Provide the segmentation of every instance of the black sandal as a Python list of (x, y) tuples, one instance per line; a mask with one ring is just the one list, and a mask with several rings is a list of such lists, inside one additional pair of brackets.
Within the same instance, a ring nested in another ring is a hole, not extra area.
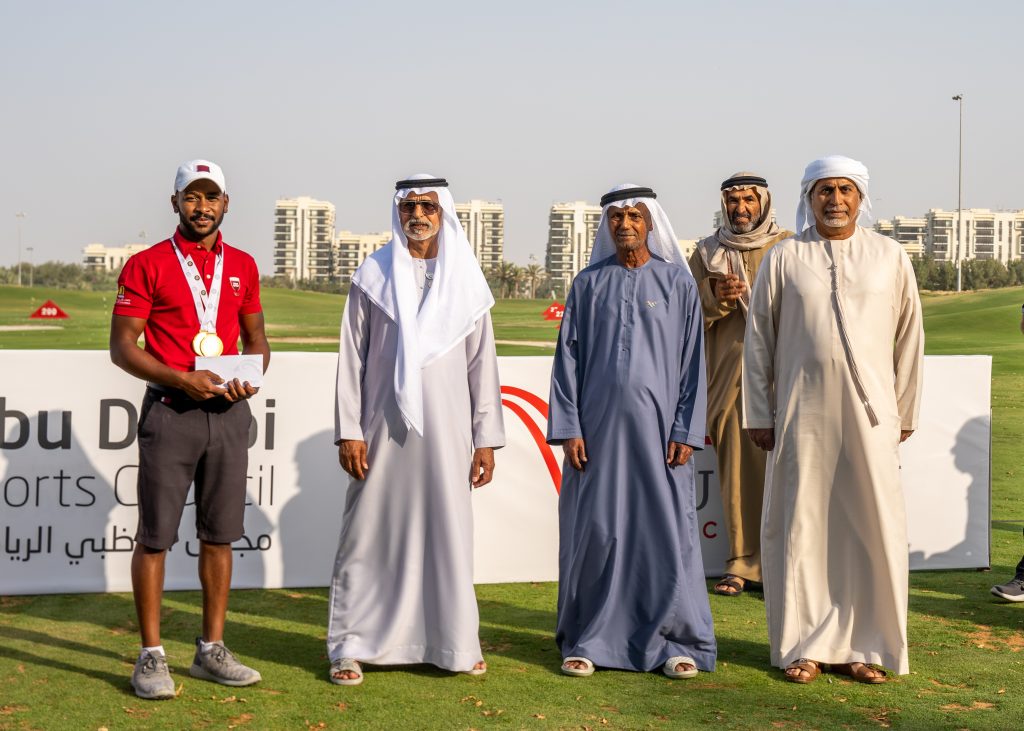
[[(713, 587), (713, 592), (719, 595), (733, 597), (741, 595), (745, 589), (746, 580), (733, 575), (727, 574)], [(722, 587), (729, 587), (727, 589)]]

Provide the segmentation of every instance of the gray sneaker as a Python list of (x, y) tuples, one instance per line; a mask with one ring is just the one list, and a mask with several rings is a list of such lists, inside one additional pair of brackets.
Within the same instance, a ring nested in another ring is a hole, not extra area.
[(143, 651), (135, 664), (131, 680), (131, 684), (137, 696), (144, 699), (155, 700), (171, 699), (175, 697), (175, 685), (170, 673), (165, 656), (161, 653), (152, 653), (148, 651)]
[(1015, 578), (1004, 584), (991, 587), (991, 593), (1008, 601), (1015, 602), (1024, 602), (1024, 577), (1020, 576), (1016, 576)]
[(225, 685), (238, 687), (252, 685), (262, 680), (259, 672), (240, 663), (230, 651), (224, 646), (223, 642), (215, 642), (205, 652), (201, 651), (200, 638), (196, 638), (196, 653), (189, 672), (192, 677), (208, 680)]

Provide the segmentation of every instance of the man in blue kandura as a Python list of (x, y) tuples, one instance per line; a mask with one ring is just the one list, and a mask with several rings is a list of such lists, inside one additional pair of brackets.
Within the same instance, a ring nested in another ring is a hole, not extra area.
[(565, 455), (559, 504), (560, 528), (558, 612), (556, 638), (563, 659), (562, 672), (575, 676), (591, 676), (595, 666), (638, 671), (662, 670), (669, 678), (689, 678), (715, 667), (716, 647), (699, 543), (692, 451), (703, 447), (705, 438), (706, 387), (701, 308), (697, 288), (667, 217), (651, 189), (622, 184), (601, 198), (603, 212), (589, 265), (575, 279), (567, 299), (554, 360), (547, 442), (562, 445)]

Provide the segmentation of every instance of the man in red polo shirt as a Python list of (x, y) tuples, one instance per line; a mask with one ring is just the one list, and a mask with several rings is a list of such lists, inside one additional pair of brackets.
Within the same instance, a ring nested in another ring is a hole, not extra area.
[[(247, 472), (248, 433), (251, 416), (247, 401), (258, 389), (236, 379), (226, 383), (210, 370), (195, 371), (195, 356), (237, 355), (239, 337), (245, 354), (262, 354), (264, 371), (271, 359), (259, 297), (259, 276), (253, 257), (223, 242), (219, 228), (229, 204), (222, 169), (207, 160), (194, 160), (178, 167), (171, 203), (180, 223), (172, 237), (130, 258), (122, 270), (111, 323), (110, 352), (113, 363), (148, 383), (139, 418), (138, 526), (132, 565), (132, 584), (143, 645), (130, 682), (139, 698), (172, 699), (176, 694), (160, 640), (160, 616), (166, 552), (178, 539), (177, 531), (191, 482), (195, 481), (196, 527), (200, 543), (199, 574), (203, 592), (202, 633), (189, 674), (233, 687), (258, 683), (261, 674), (239, 662), (222, 643), (232, 568), (231, 543), (242, 536)], [(144, 332), (145, 350), (136, 344)]]

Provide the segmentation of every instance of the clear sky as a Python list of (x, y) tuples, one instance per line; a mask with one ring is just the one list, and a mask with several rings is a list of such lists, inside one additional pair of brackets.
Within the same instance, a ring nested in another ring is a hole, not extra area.
[(653, 186), (682, 239), (708, 235), (721, 181), (735, 170), (750, 169), (768, 177), (782, 224), (792, 227), (799, 180), (809, 159), (836, 152), (862, 160), (870, 169), (876, 216), (921, 215), (930, 207), (956, 208), (957, 116), (953, 93), (965, 93), (964, 207), (1024, 208), (1024, 190), (1015, 172), (1024, 169), (1021, 29), (1024, 3), (912, 2), (568, 2), (525, 0), (514, 2), (185, 2), (0, 0), (0, 86), (2, 93), (0, 265), (17, 261), (17, 212), (23, 212), (23, 245), (34, 247), (33, 260), (78, 260), (85, 243), (117, 244), (166, 238), (176, 221), (168, 204), (176, 165), (201, 156), (223, 165), (232, 202), (223, 227), (227, 240), (252, 252), (264, 273), (271, 273), (273, 205), (276, 198), (308, 195), (336, 203), (338, 228), (362, 232), (387, 229), (394, 180), (422, 171), (448, 177), (455, 199), (502, 199), (506, 212), (506, 258), (524, 265), (531, 253), (543, 260), (549, 207), (553, 201), (596, 200), (615, 183), (630, 182)]

